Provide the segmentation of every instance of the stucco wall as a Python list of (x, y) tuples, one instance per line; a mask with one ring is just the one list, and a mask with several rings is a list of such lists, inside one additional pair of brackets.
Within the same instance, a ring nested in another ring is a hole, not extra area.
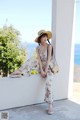
[(73, 66), (72, 66), (74, 62), (75, 61), (71, 58), (73, 57), (72, 54), (74, 50), (72, 46), (73, 46), (72, 35), (73, 37), (73, 22), (74, 18), (73, 20), (74, 12), (74, 0), (52, 0), (52, 24), (53, 38), (52, 43), (55, 49), (55, 53), (56, 55), (57, 61), (60, 67), (60, 71), (59, 73), (55, 78), (54, 85), (55, 83), (55, 94), (54, 92), (55, 99), (62, 99), (70, 97), (69, 91), (71, 94), (72, 89), (73, 77)]

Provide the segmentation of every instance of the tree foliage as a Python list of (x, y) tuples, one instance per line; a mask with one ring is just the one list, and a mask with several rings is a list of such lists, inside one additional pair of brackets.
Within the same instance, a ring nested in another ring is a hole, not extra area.
[(3, 75), (6, 76), (7, 76), (7, 74), (12, 72), (16, 69), (20, 67), (22, 63), (26, 60), (26, 50), (24, 48), (20, 48), (19, 46), (20, 42), (19, 38), (20, 39), (19, 37), (20, 35), (19, 31), (14, 28), (12, 27), (14, 26), (9, 26), (5, 25), (5, 26), (2, 27), (4, 28), (0, 28), (0, 70), (1, 70), (3, 71)]

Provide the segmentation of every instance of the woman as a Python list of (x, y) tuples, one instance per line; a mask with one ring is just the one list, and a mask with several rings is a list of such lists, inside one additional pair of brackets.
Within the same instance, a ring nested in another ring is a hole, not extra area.
[(50, 64), (52, 59), (52, 47), (49, 40), (52, 36), (52, 33), (49, 31), (41, 30), (38, 32), (38, 36), (35, 40), (35, 42), (36, 42), (40, 45), (36, 48), (37, 58), (38, 58), (39, 70), (42, 77), (46, 79), (45, 94), (45, 99), (44, 99), (47, 103), (48, 101), (49, 106), (48, 109), (48, 113), (51, 114), (53, 113), (53, 100), (52, 85), (52, 81), (53, 73), (52, 73), (50, 68), (49, 67)]
[[(52, 46), (53, 45), (51, 45), (49, 40), (52, 36), (52, 33), (49, 31), (41, 30), (38, 32), (38, 36), (35, 40), (35, 42), (37, 42), (39, 44), (36, 49), (37, 57), (37, 64), (38, 68), (37, 66), (39, 72), (44, 79), (46, 80), (45, 91), (45, 96), (44, 101), (48, 102), (48, 114), (53, 114), (53, 98), (52, 87), (52, 83), (53, 73), (52, 73), (50, 68), (49, 65), (51, 64), (52, 60), (52, 54), (53, 56), (52, 49), (53, 51)], [(26, 69), (28, 68), (26, 67), (29, 63), (31, 61), (27, 61), (26, 63), (17, 70), (15, 71), (11, 74), (13, 76), (14, 74), (16, 78), (16, 75), (20, 75), (23, 70), (23, 69), (27, 68)], [(35, 61), (33, 60), (32, 60), (33, 62)]]

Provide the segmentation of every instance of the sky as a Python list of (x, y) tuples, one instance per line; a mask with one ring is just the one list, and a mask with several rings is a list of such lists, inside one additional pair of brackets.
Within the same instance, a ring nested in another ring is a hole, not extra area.
[[(51, 14), (52, 10), (52, 0), (0, 0), (0, 28), (5, 24), (10, 25), (10, 24), (19, 31), (20, 31), (21, 34), (20, 39), (23, 42), (31, 42), (35, 43), (34, 42), (35, 37), (37, 37), (37, 32), (42, 29), (49, 30), (51, 30), (51, 22), (52, 16), (51, 18), (52, 12)], [(79, 36), (80, 26), (79, 28), (80, 24), (80, 13), (79, 15), (80, 7), (80, 2), (79, 2), (80, 0), (78, 0), (78, 2), (76, 4), (76, 38), (75, 43), (80, 43), (80, 34)]]
[(11, 24), (13, 25), (13, 27), (20, 31), (21, 35), (20, 37), (22, 41), (33, 42), (34, 42), (35, 37), (37, 37), (37, 32), (42, 29), (49, 30), (51, 30), (51, 13), (52, 7), (51, 0), (0, 0), (0, 27), (2, 27), (6, 22), (6, 20), (8, 25)]

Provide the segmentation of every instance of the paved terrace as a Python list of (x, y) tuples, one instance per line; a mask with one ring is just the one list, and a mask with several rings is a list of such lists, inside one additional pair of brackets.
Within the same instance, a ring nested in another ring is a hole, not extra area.
[(61, 100), (59, 101), (54, 101), (54, 114), (52, 115), (48, 115), (47, 112), (47, 103), (43, 103), (34, 105), (19, 107), (20, 108), (14, 108), (6, 110), (3, 111), (8, 111), (9, 113), (9, 120), (80, 120), (80, 104), (77, 103), (70, 100)]

